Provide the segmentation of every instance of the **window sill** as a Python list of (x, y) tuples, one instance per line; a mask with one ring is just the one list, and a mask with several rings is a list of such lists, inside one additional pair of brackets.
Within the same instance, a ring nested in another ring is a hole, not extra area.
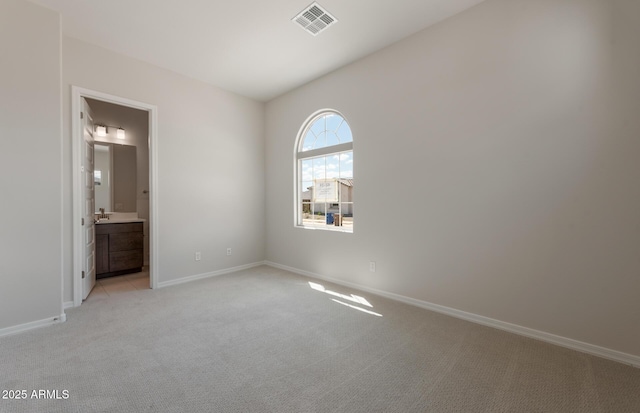
[(334, 232), (346, 233), (353, 234), (353, 228), (347, 228), (342, 226), (322, 225), (315, 226), (295, 225), (296, 228), (311, 230), (325, 231)]

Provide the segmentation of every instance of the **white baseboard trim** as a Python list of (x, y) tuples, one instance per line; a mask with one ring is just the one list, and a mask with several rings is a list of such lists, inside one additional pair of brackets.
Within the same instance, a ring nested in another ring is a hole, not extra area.
[(72, 308), (74, 307), (74, 303), (73, 301), (63, 302), (63, 309), (67, 309)]
[(396, 294), (333, 278), (268, 261), (263, 264), (301, 275), (326, 281), (367, 292), (397, 301), (472, 322), (557, 345), (574, 350), (604, 358), (640, 368), (640, 356), (633, 355), (545, 332), (494, 319), (444, 306)]
[(59, 316), (31, 322), (9, 327), (0, 329), (0, 337), (12, 335), (24, 332), (29, 330), (61, 323), (66, 321), (66, 314), (63, 313)]
[(252, 268), (267, 264), (263, 261), (253, 263), (229, 268), (206, 273), (200, 274), (184, 277), (174, 280), (167, 281), (158, 283), (158, 288), (162, 288), (181, 284), (198, 280), (222, 275)]

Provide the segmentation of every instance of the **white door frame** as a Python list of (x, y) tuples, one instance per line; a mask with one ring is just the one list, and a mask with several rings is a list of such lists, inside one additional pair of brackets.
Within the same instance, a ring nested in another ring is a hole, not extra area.
[(83, 266), (82, 231), (82, 206), (81, 163), (81, 125), (80, 121), (81, 101), (84, 97), (103, 101), (146, 111), (149, 113), (148, 119), (149, 123), (149, 179), (150, 188), (149, 207), (150, 221), (149, 225), (150, 255), (150, 288), (154, 289), (158, 287), (158, 222), (157, 211), (158, 200), (157, 167), (157, 146), (158, 141), (157, 124), (157, 106), (84, 88), (72, 86), (71, 97), (71, 114), (72, 158), (73, 198), (73, 299), (74, 308), (82, 304), (82, 270)]

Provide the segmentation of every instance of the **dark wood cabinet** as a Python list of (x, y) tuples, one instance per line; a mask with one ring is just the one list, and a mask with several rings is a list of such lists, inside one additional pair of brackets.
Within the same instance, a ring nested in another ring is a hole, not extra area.
[(96, 277), (100, 278), (142, 271), (143, 261), (143, 223), (134, 222), (136, 223), (105, 223), (96, 225)]
[[(109, 244), (108, 246), (109, 234), (96, 234), (96, 275), (99, 279), (101, 274), (109, 272)], [(96, 232), (98, 232), (99, 225), (96, 225)]]

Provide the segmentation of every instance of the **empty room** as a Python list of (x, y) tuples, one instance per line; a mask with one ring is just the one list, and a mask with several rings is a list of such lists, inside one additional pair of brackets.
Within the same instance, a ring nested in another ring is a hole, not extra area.
[(640, 2), (633, 0), (330, 0), (160, 1), (0, 0), (0, 412), (640, 412)]

